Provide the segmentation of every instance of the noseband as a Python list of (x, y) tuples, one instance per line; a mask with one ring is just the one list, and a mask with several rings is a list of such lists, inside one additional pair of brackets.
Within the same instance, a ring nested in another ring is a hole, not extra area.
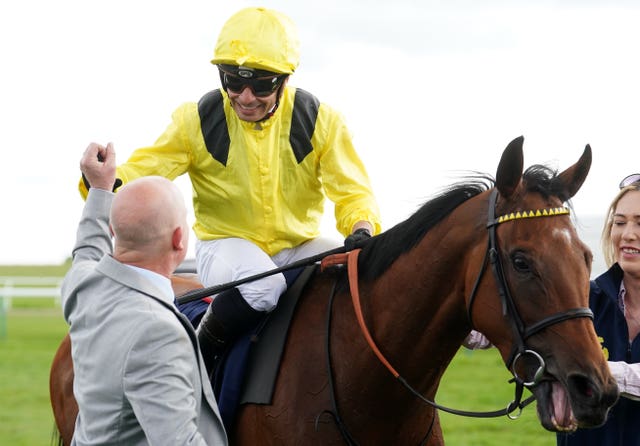
[[(469, 320), (473, 327), (472, 308), (480, 281), (485, 272), (488, 259), (493, 271), (502, 305), (503, 312), (510, 324), (514, 333), (513, 347), (506, 365), (512, 372), (517, 383), (529, 387), (538, 384), (545, 370), (545, 363), (542, 357), (536, 352), (526, 347), (526, 340), (531, 336), (550, 326), (570, 319), (586, 317), (593, 319), (593, 312), (588, 308), (575, 308), (551, 315), (527, 327), (522, 320), (512, 297), (505, 277), (497, 241), (496, 228), (499, 224), (509, 221), (527, 218), (549, 217), (569, 214), (569, 209), (565, 207), (552, 208), (532, 211), (520, 211), (495, 218), (497, 195), (497, 191), (495, 188), (490, 195), (487, 226), (489, 234), (487, 250), (479, 273), (470, 296), (467, 311)], [(539, 366), (532, 380), (526, 381), (519, 377), (515, 367), (518, 361), (526, 355), (534, 357), (538, 361)]]

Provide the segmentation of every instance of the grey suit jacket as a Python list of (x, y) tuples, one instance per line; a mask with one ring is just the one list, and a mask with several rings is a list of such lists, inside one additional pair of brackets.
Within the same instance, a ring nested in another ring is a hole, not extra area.
[(131, 268), (111, 258), (112, 247), (108, 229), (108, 214), (114, 194), (101, 190), (91, 189), (79, 225), (72, 266), (64, 280), (62, 288), (63, 310), (65, 318), (69, 324), (75, 376), (74, 393), (79, 409), (74, 436), (74, 445), (228, 445), (226, 435), (193, 330), (186, 319), (174, 307), (172, 294)]

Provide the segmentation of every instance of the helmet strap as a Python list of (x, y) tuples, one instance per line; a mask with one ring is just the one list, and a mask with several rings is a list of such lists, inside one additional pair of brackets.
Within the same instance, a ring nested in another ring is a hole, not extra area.
[(279, 106), (280, 100), (283, 94), (285, 85), (286, 84), (288, 80), (288, 75), (281, 83), (279, 87), (278, 86), (276, 101), (272, 109), (267, 113), (265, 117), (258, 121), (256, 122), (262, 122), (267, 120), (272, 117), (275, 113)]

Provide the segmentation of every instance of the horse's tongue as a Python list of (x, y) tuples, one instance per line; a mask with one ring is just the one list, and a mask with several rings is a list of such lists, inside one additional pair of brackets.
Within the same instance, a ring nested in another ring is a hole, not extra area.
[(568, 396), (564, 388), (557, 382), (552, 382), (552, 421), (558, 430), (559, 431), (574, 431), (577, 427), (577, 421), (575, 418), (571, 408)]

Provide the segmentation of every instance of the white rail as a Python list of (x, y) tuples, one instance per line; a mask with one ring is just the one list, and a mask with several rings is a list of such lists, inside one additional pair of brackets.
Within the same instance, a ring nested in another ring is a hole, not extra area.
[(0, 276), (0, 339), (6, 338), (7, 334), (7, 312), (10, 310), (13, 298), (55, 298), (55, 305), (60, 305), (61, 301), (60, 292), (60, 286), (63, 278), (58, 276), (42, 277), (16, 276)]
[(0, 276), (0, 290), (1, 310), (7, 311), (11, 306), (11, 300), (16, 297), (21, 298), (52, 298), (56, 299), (56, 303), (60, 303), (60, 286), (63, 278), (58, 276), (40, 277), (16, 276)]

